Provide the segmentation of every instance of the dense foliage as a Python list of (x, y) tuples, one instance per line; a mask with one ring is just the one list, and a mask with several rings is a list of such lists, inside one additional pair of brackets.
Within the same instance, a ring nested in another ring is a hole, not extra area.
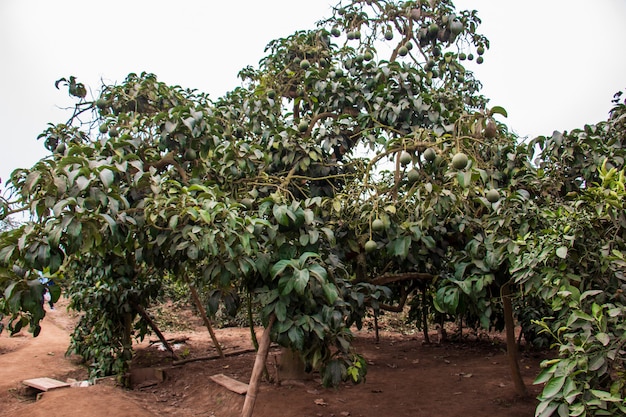
[[(462, 64), (469, 59), (480, 63), (490, 42), (476, 31), (480, 21), (474, 11), (456, 11), (451, 2), (355, 0), (338, 5), (319, 27), (270, 42), (260, 65), (241, 70), (242, 86), (215, 100), (194, 90), (165, 85), (152, 74), (130, 74), (120, 85), (104, 85), (98, 98), (87, 100), (85, 87), (73, 77), (56, 82), (78, 100), (69, 121), (51, 125), (39, 136), (51, 154), (29, 169), (16, 169), (11, 178), (12, 200), (1, 200), (1, 214), (27, 210), (30, 221), (0, 236), (0, 312), (8, 316), (8, 331), (15, 332), (28, 324), (36, 336), (43, 315), (39, 270), (59, 283), (71, 299), (71, 307), (84, 312), (72, 338), (70, 350), (81, 355), (97, 375), (124, 372), (132, 355), (132, 337), (143, 337), (150, 329), (139, 313), (161, 295), (165, 276), (203, 290), (211, 313), (220, 302), (235, 311), (242, 299), (255, 298), (263, 323), (273, 322), (272, 339), (299, 352), (310, 369), (319, 369), (327, 386), (348, 379), (359, 383), (366, 375), (365, 361), (351, 347), (350, 325), (360, 325), (366, 311), (405, 301), (418, 284), (428, 286), (413, 307), (455, 320), (461, 316), (471, 326), (503, 328), (503, 291), (514, 290), (516, 313), (526, 335), (545, 336), (558, 347), (559, 357), (549, 362), (537, 381), (546, 383), (537, 415), (608, 415), (624, 408), (624, 213), (624, 106), (618, 95), (609, 121), (523, 143), (495, 118), (507, 115), (479, 94), (480, 84)], [(388, 287), (378, 285), (385, 276)]]

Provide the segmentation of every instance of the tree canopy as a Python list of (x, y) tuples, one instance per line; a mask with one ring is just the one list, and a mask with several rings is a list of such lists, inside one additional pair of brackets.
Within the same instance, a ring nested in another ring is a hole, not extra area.
[(502, 123), (507, 111), (480, 95), (480, 83), (463, 64), (468, 60), (482, 61), (490, 42), (480, 34), (477, 11), (457, 11), (451, 1), (354, 0), (337, 5), (318, 27), (269, 42), (259, 66), (241, 69), (241, 86), (215, 100), (198, 91), (162, 84), (153, 73), (131, 74), (118, 85), (102, 85), (98, 97), (87, 98), (87, 89), (74, 76), (56, 82), (77, 100), (68, 122), (49, 125), (39, 138), (51, 153), (29, 169), (17, 169), (10, 178), (11, 197), (0, 201), (2, 218), (19, 211), (29, 213), (29, 221), (0, 235), (0, 312), (8, 316), (8, 331), (16, 332), (26, 325), (37, 336), (43, 314), (40, 272), (56, 280), (71, 300), (71, 307), (83, 312), (69, 348), (90, 363), (93, 376), (124, 372), (132, 355), (131, 336), (143, 337), (150, 329), (139, 313), (161, 295), (166, 277), (202, 289), (212, 313), (220, 302), (236, 310), (244, 297), (261, 303), (260, 316), (276, 342), (299, 352), (310, 369), (320, 369), (325, 385), (365, 379), (366, 363), (351, 346), (351, 325), (360, 326), (366, 313), (404, 304), (418, 286), (425, 289), (411, 306), (417, 325), (432, 319), (463, 319), (469, 326), (503, 329), (511, 305), (529, 343), (546, 340), (558, 348), (558, 356), (547, 363), (537, 382), (546, 382), (536, 415), (605, 415), (626, 410), (624, 368), (624, 272), (626, 268), (624, 185), (625, 105), (618, 93), (608, 121), (523, 142)]

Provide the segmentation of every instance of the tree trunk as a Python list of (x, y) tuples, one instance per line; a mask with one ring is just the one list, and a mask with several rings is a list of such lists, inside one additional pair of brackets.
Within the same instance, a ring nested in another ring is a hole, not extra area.
[(378, 315), (378, 311), (376, 310), (375, 309), (373, 313), (374, 314), (374, 318), (375, 338), (375, 343), (377, 344), (380, 342), (379, 331)]
[(133, 319), (133, 315), (129, 312), (123, 314), (123, 337), (122, 341), (123, 351), (122, 356), (128, 358), (128, 362), (132, 356), (132, 337)]
[(201, 316), (204, 323), (207, 328), (213, 343), (220, 357), (223, 358), (225, 357), (223, 352), (214, 332), (213, 328), (200, 299), (194, 284), (190, 283), (189, 284), (190, 291), (195, 304), (199, 311)]
[(266, 362), (270, 344), (270, 336), (271, 330), (276, 319), (276, 317), (273, 313), (269, 318), (268, 324), (264, 331), (259, 344), (259, 348), (257, 352), (245, 400), (242, 411), (242, 417), (251, 417), (259, 388), (259, 382)]
[(158, 328), (156, 324), (142, 306), (138, 304), (135, 304), (134, 307), (142, 318), (143, 320), (147, 322), (149, 326), (155, 333), (163, 345), (171, 354), (174, 360), (178, 360), (178, 357), (171, 346), (167, 340)]
[[(248, 319), (251, 338), (255, 351), (259, 351), (259, 343), (257, 339), (255, 329), (253, 317), (252, 302), (252, 296), (249, 291), (247, 295), (248, 315)], [(264, 366), (263, 373), (263, 377), (268, 381), (272, 380), (266, 366)]]
[(428, 323), (428, 314), (427, 291), (427, 285), (425, 285), (421, 288), (422, 294), (422, 323), (424, 339), (424, 343), (431, 344), (428, 332), (429, 332)]
[(520, 371), (518, 352), (515, 334), (515, 327), (511, 297), (511, 292), (510, 283), (508, 282), (501, 287), (501, 296), (503, 304), (506, 334), (507, 353), (510, 370), (516, 393), (520, 396), (524, 397), (527, 396), (527, 390)]
[(310, 374), (307, 373), (305, 369), (305, 364), (299, 352), (292, 349), (282, 347), (281, 351), (278, 369), (278, 382), (291, 381), (303, 381), (309, 378)]

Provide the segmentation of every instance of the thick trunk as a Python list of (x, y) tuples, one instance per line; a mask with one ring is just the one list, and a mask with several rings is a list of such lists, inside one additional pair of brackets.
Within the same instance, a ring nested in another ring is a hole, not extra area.
[(280, 358), (278, 369), (278, 379), (280, 382), (289, 381), (302, 381), (307, 379), (311, 376), (305, 370), (305, 364), (302, 358), (298, 352), (288, 348), (282, 348)]
[(502, 286), (501, 293), (502, 298), (505, 322), (507, 351), (508, 359), (510, 370), (516, 393), (524, 398), (527, 394), (527, 390), (520, 371), (518, 351), (515, 334), (515, 327), (511, 297), (511, 292), (510, 283), (507, 283)]
[(248, 388), (248, 389), (242, 411), (242, 417), (251, 417), (255, 403), (259, 388), (259, 382), (265, 366), (270, 344), (270, 335), (272, 327), (277, 317), (273, 313), (269, 318), (268, 324), (264, 331), (260, 341)]

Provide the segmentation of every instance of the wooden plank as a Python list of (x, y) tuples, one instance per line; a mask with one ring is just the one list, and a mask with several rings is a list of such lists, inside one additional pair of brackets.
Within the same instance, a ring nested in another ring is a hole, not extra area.
[(210, 377), (211, 380), (220, 385), (221, 385), (230, 390), (241, 395), (246, 394), (248, 389), (248, 384), (241, 382), (229, 377), (222, 374), (217, 374)]
[(50, 378), (44, 377), (42, 378), (37, 378), (21, 381), (26, 385), (37, 389), (45, 392), (54, 389), (66, 387), (70, 387), (70, 384)]

